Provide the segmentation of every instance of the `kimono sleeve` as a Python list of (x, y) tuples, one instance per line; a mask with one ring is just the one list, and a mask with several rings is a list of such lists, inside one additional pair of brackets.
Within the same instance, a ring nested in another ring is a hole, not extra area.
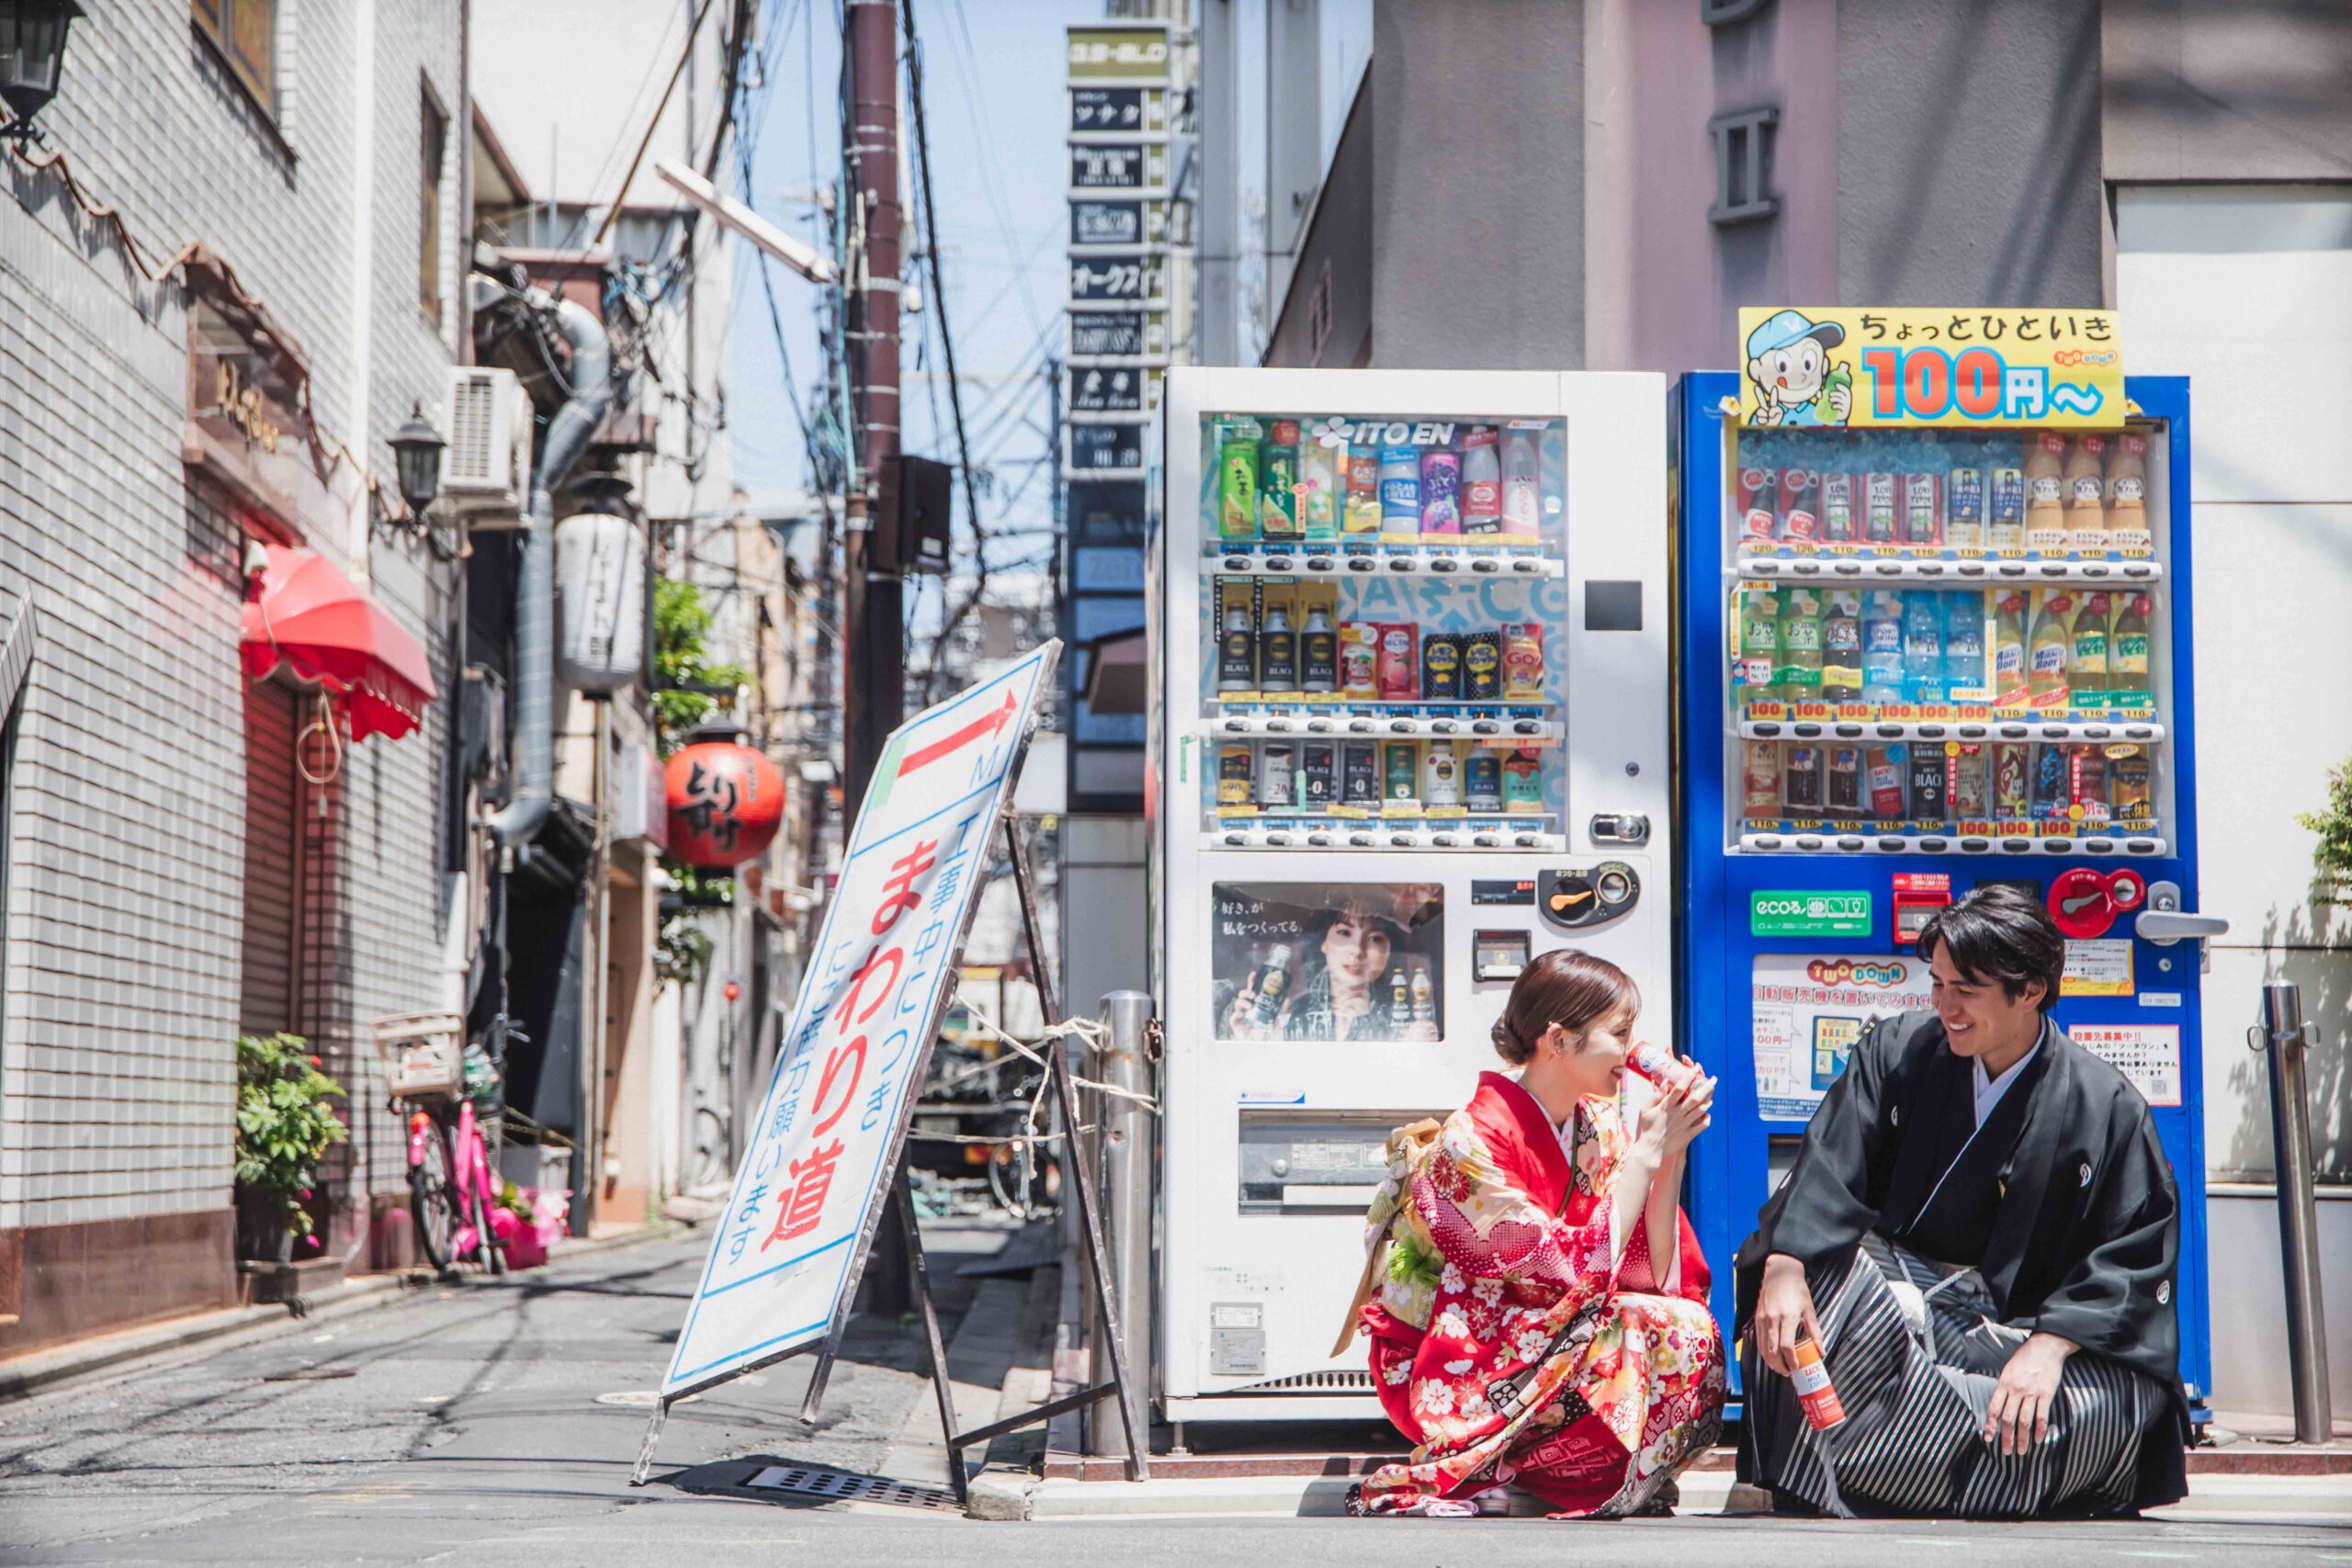
[(1877, 1174), (1886, 1136), (1885, 1102), (1897, 1031), (1883, 1021), (1871, 1029), (1850, 1055), (1846, 1070), (1833, 1082), (1806, 1127), (1799, 1154), (1788, 1178), (1760, 1210), (1758, 1227), (1735, 1257), (1738, 1323), (1743, 1328), (1752, 1314), (1767, 1258), (1785, 1253), (1810, 1267), (1853, 1247), (1877, 1223), (1883, 1195)]
[(2128, 1122), (2075, 1235), (2082, 1240), (2082, 1251), (2032, 1315), (2018, 1325), (2062, 1337), (2088, 1350), (2166, 1376), (2177, 1375), (2177, 1329), (2174, 1298), (2179, 1222), (2177, 1190), (2153, 1125), (2143, 1110)]

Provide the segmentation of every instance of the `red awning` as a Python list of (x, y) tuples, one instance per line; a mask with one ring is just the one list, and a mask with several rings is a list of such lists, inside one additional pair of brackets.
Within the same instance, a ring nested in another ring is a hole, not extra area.
[(436, 692), (424, 649), (377, 602), (323, 558), (312, 551), (268, 545), (259, 592), (243, 605), (243, 660), (249, 678), (264, 679), (282, 663), (299, 678), (318, 682), (345, 701), (354, 741), (379, 733), (396, 739), (413, 732)]

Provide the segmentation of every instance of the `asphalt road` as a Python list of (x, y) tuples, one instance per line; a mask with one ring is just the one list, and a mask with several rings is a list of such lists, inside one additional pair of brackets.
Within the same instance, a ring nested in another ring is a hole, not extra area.
[[(1091, 1568), (1168, 1561), (1309, 1565), (1554, 1563), (1563, 1551), (1603, 1551), (1611, 1565), (1734, 1559), (1745, 1568), (1932, 1562), (2134, 1568), (2153, 1561), (2352, 1563), (2352, 1531), (2259, 1525), (1889, 1526), (1695, 1518), (1570, 1528), (1522, 1521), (1127, 1518), (1017, 1525), (973, 1523), (947, 1512), (698, 1493), (693, 1487), (755, 1455), (873, 1473), (927, 1388), (913, 1336), (898, 1325), (861, 1321), (814, 1434), (794, 1420), (808, 1363), (786, 1363), (673, 1412), (650, 1486), (626, 1485), (648, 1413), (598, 1398), (649, 1390), (660, 1374), (702, 1256), (692, 1237), (571, 1259), (537, 1274), (437, 1288), (390, 1307), (0, 1408), (0, 1563), (475, 1564), (774, 1564), (781, 1550), (846, 1564), (992, 1563)], [(935, 1274), (958, 1312), (972, 1288), (953, 1272), (958, 1257), (997, 1246), (1001, 1233), (932, 1235)], [(1563, 1528), (1606, 1538), (1562, 1540)]]

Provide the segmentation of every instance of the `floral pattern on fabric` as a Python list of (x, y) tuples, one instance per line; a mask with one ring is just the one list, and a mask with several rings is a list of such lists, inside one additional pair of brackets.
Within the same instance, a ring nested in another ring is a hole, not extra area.
[[(1510, 1483), (1536, 1494), (1565, 1517), (1613, 1517), (1640, 1510), (1683, 1465), (1716, 1440), (1724, 1394), (1724, 1343), (1704, 1302), (1708, 1274), (1686, 1223), (1678, 1217), (1681, 1266), (1658, 1269), (1647, 1253), (1646, 1226), (1638, 1226), (1621, 1253), (1611, 1244), (1611, 1192), (1627, 1136), (1615, 1104), (1588, 1098), (1575, 1113), (1566, 1170), (1556, 1177), (1542, 1168), (1524, 1138), (1497, 1136), (1498, 1114), (1522, 1124), (1541, 1111), (1518, 1086), (1495, 1077), (1471, 1106), (1449, 1118), (1398, 1195), (1442, 1259), (1424, 1330), (1366, 1308), (1374, 1384), (1393, 1421), (1418, 1445), (1408, 1462), (1385, 1467), (1363, 1483), (1352, 1506), (1363, 1513), (1463, 1514), (1476, 1494)], [(1555, 1209), (1533, 1195), (1566, 1188)], [(1673, 1293), (1659, 1289), (1661, 1272), (1676, 1280)]]

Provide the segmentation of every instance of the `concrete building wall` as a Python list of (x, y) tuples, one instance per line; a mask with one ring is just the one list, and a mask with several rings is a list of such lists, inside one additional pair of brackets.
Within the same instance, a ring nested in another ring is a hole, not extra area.
[(1583, 363), (1585, 251), (1581, 115), (1584, 28), (1581, 7), (1519, 0), (1379, 0), (1374, 12), (1373, 103), (1371, 293), (1375, 367), (1555, 367)]
[[(0, 624), (39, 616), (17, 757), (0, 1064), (0, 1225), (25, 1235), (25, 1322), (0, 1334), (0, 1351), (214, 1300), (232, 1288), (229, 1214), (243, 894), (244, 765), (237, 620), (243, 592), (241, 525), (232, 506), (181, 462), (181, 431), (189, 415), (188, 306), (179, 286), (140, 277), (118, 235), (75, 210), (58, 175), (8, 157), (0, 172)], [(420, 93), (461, 100), (458, 0), (300, 0), (281, 6), (274, 117), (239, 85), (179, 6), (100, 6), (76, 26), (45, 130), (93, 201), (112, 206), (154, 264), (200, 241), (301, 349), (320, 430), (390, 480), (381, 438), (416, 400), (438, 400), (450, 339), (416, 324)], [(364, 1213), (368, 1149), (384, 1169), (379, 1090), (363, 1027), (372, 1017), (434, 1005), (438, 930), (438, 762), (445, 707), (415, 737), (354, 747), (316, 827), (321, 897), (300, 1021), (352, 1093), (359, 1145), (336, 1185)], [(300, 519), (305, 542), (367, 583), (443, 669), (444, 572), (407, 544), (370, 545), (364, 506)], [(338, 1249), (357, 1235), (356, 1215), (330, 1238)]]
[(2100, 301), (2100, 13), (2096, 0), (2044, 0), (2030, 6), (1992, 5), (1981, 0), (1838, 0), (1837, 10), (1838, 301), (1911, 305), (2095, 304)]

